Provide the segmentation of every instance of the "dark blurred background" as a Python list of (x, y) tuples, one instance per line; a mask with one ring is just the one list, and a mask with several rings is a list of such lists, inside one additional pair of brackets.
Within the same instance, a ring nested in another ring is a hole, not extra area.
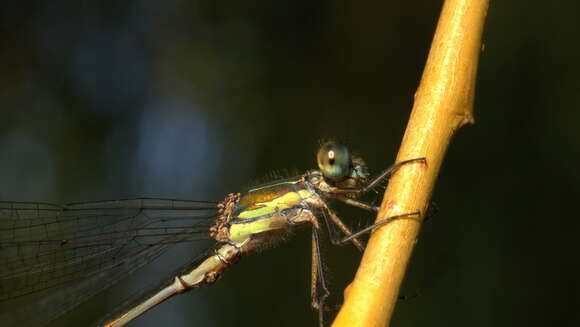
[[(377, 172), (394, 161), (425, 61), (442, 2), (422, 0), (373, 3), (321, 1), (228, 3), (220, 1), (53, 1), (2, 2), (0, 8), (0, 200), (46, 201), (59, 203), (140, 196), (220, 200), (227, 192), (238, 191), (273, 171), (313, 168), (319, 139), (332, 138), (345, 141), (366, 159), (372, 171)], [(402, 292), (421, 296), (399, 303), (392, 326), (580, 326), (578, 236), (580, 231), (577, 213), (580, 103), (580, 45), (578, 41), (580, 4), (576, 1), (537, 2), (521, 1), (492, 1), (485, 28), (485, 49), (480, 59), (475, 108), (476, 124), (460, 132), (450, 147), (432, 198), (440, 208), (439, 214), (424, 225)], [(307, 230), (279, 246), (242, 260), (215, 285), (182, 295), (146, 314), (131, 326), (316, 326), (315, 313), (309, 308), (310, 244)], [(177, 252), (124, 281), (127, 291), (115, 286), (56, 321), (50, 326), (88, 326), (136, 290), (154, 283), (161, 273), (188, 261), (194, 254)], [(349, 247), (327, 247), (325, 256), (335, 303), (341, 302), (342, 291), (356, 271), (359, 254)], [(338, 206), (339, 214), (355, 226), (373, 218), (364, 213)]]

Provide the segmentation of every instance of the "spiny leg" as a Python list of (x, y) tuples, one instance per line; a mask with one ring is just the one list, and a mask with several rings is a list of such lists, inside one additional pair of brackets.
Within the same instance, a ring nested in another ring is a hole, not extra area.
[(404, 165), (410, 163), (418, 161), (422, 161), (426, 164), (426, 158), (422, 157), (423, 158), (418, 158), (406, 160), (396, 163), (391, 166), (384, 171), (367, 184), (366, 186), (362, 187), (349, 187), (337, 188), (332, 192), (336, 193), (349, 194), (354, 194), (365, 193), (372, 189), (376, 186), (382, 181), (390, 176), (395, 170)]
[(345, 243), (365, 233), (370, 232), (374, 229), (381, 226), (400, 218), (412, 216), (420, 216), (421, 214), (420, 210), (415, 212), (409, 213), (392, 216), (385, 219), (365, 228), (354, 233), (341, 240), (339, 243)]
[[(365, 247), (362, 244), (360, 240), (356, 238), (357, 236), (352, 237), (353, 233), (350, 230), (342, 221), (327, 205), (323, 203), (323, 207), (326, 212), (329, 216), (332, 222), (347, 236), (348, 240), (352, 242), (359, 251), (363, 252)], [(338, 240), (329, 235), (332, 243), (336, 245), (344, 244), (347, 241), (342, 240)]]
[[(312, 243), (311, 288), (311, 306), (318, 311), (319, 327), (324, 327), (324, 316), (325, 302), (330, 293), (327, 287), (323, 270), (323, 266), (321, 258), (318, 231), (313, 225), (312, 230)], [(322, 293), (318, 295), (320, 286)]]
[[(348, 237), (339, 241), (338, 240), (338, 244), (342, 244), (347, 241), (354, 237), (356, 237), (384, 224), (385, 224), (395, 219), (408, 216), (416, 215), (420, 215), (420, 211), (411, 213), (399, 215), (387, 218), (387, 219), (369, 226), (362, 230), (358, 231), (354, 234), (348, 235)], [(363, 209), (374, 212), (379, 212), (377, 211), (381, 208), (377, 206), (372, 206), (364, 202), (348, 198), (344, 196), (338, 196), (334, 197), (337, 199), (347, 204)], [(439, 209), (435, 202), (431, 202), (423, 219), (423, 223), (429, 220), (438, 213)]]
[(367, 211), (374, 212), (376, 212), (375, 213), (379, 211), (379, 207), (378, 206), (374, 206), (364, 202), (344, 196), (345, 195), (337, 195), (332, 197), (342, 202), (351, 206), (359, 208)]
[(389, 177), (395, 170), (404, 165), (413, 162), (418, 161), (422, 161), (426, 164), (426, 159), (427, 158), (423, 157), (422, 158), (418, 158), (405, 160), (394, 164), (381, 173), (380, 175), (376, 177), (369, 183), (364, 187), (362, 189), (360, 192), (364, 193), (375, 187), (375, 186), (383, 180)]

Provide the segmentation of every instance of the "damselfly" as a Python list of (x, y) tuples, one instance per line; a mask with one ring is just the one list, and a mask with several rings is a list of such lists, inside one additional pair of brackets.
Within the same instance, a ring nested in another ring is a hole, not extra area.
[(105, 322), (103, 326), (122, 326), (174, 295), (217, 281), (226, 269), (242, 257), (283, 238), (295, 227), (311, 226), (312, 240), (312, 274), (311, 285), (312, 307), (318, 311), (319, 325), (323, 325), (325, 301), (329, 294), (324, 277), (320, 255), (319, 238), (323, 218), (327, 226), (335, 226), (345, 235), (340, 238), (330, 237), (334, 244), (350, 242), (362, 251), (364, 246), (357, 236), (396, 218), (420, 214), (416, 212), (394, 216), (353, 234), (328, 205), (328, 199), (334, 199), (364, 210), (376, 212), (378, 208), (357, 199), (357, 195), (371, 190), (387, 178), (397, 167), (412, 162), (424, 162), (424, 158), (406, 160), (393, 165), (369, 182), (366, 165), (361, 158), (352, 154), (346, 146), (333, 142), (325, 142), (317, 153), (318, 170), (311, 170), (301, 175), (253, 187), (243, 192), (230, 194), (221, 202), (207, 202), (144, 198), (59, 205), (25, 202), (0, 202), (0, 301), (6, 301), (40, 291), (55, 292), (73, 290), (52, 313), (45, 313), (44, 321), (53, 319), (75, 307), (158, 257), (175, 243), (204, 239), (215, 240), (215, 245), (206, 257), (184, 268), (166, 283), (127, 302), (120, 312)]

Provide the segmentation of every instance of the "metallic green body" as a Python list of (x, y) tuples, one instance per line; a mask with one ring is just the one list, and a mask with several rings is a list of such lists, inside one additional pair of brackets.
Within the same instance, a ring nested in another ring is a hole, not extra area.
[(240, 244), (251, 238), (261, 237), (265, 233), (273, 234), (280, 232), (286, 232), (296, 215), (300, 213), (302, 208), (307, 207), (305, 200), (314, 195), (314, 191), (310, 190), (305, 187), (302, 176), (293, 178), (259, 186), (242, 193), (229, 221), (229, 237), (232, 242)]

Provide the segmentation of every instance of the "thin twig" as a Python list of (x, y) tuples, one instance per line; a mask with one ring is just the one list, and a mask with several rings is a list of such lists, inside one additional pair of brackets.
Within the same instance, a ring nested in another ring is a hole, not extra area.
[[(398, 154), (397, 161), (421, 157), (427, 157), (427, 164), (415, 163), (401, 167), (390, 180), (376, 221), (400, 214), (417, 211), (425, 213), (444, 155), (452, 137), (458, 129), (473, 122), (473, 104), (478, 57), (481, 50), (481, 37), (489, 0), (447, 0), (444, 5), (419, 88), (415, 96), (415, 101), (409, 122)], [(420, 228), (421, 218), (410, 218), (396, 220), (377, 229), (371, 237), (355, 279), (345, 292), (345, 301), (333, 325), (337, 327), (348, 326), (385, 326), (389, 324), (399, 293), (399, 289)]]

